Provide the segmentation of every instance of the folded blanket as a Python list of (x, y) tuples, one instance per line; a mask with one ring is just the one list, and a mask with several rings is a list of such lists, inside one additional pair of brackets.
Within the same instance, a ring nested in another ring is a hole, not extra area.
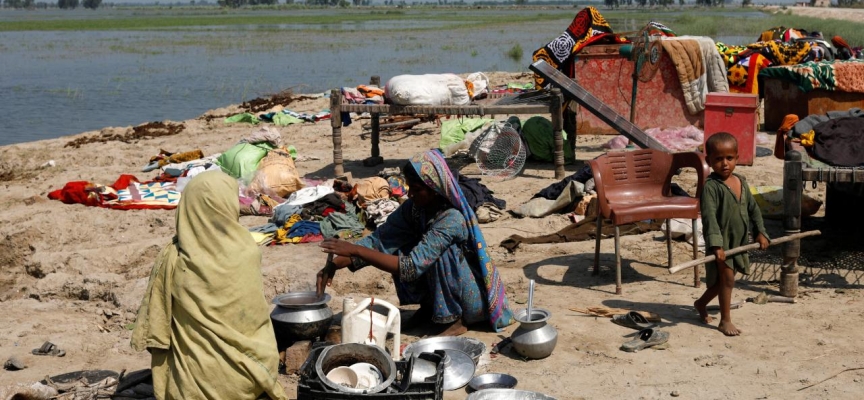
[(662, 46), (674, 63), (684, 95), (685, 103), (690, 114), (696, 114), (704, 109), (704, 104), (707, 93), (707, 77), (700, 45), (697, 40), (689, 39), (671, 39), (665, 38), (661, 40)]
[(725, 62), (717, 49), (715, 41), (709, 37), (697, 36), (691, 37), (699, 42), (703, 58), (703, 62), (706, 71), (708, 92), (729, 92), (729, 83), (727, 77), (727, 70)]
[(777, 78), (795, 83), (801, 91), (806, 92), (818, 89), (833, 91), (840, 91), (854, 93), (864, 93), (864, 62), (851, 60), (847, 61), (836, 61), (808, 62), (796, 65), (778, 66), (764, 69), (758, 74), (762, 77)]

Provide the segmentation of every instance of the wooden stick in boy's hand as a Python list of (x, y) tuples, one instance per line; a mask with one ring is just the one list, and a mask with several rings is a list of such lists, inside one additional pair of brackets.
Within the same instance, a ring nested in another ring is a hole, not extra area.
[[(770, 246), (786, 242), (811, 236), (820, 235), (822, 231), (816, 230), (802, 232), (770, 240)], [(716, 257), (713, 255), (707, 255), (709, 256), (694, 260), (669, 268), (669, 273), (675, 273), (688, 268), (714, 261)], [(724, 251), (727, 257), (740, 253), (752, 250), (758, 249), (760, 245), (758, 242), (749, 244)]]

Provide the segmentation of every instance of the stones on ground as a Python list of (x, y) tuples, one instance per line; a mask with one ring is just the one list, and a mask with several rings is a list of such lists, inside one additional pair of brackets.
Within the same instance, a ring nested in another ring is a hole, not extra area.
[(729, 363), (721, 353), (716, 355), (705, 355), (694, 358), (694, 360), (698, 365), (702, 367), (725, 366), (729, 364)]
[(676, 390), (674, 391), (673, 391), (669, 394), (673, 397), (679, 397), (680, 395), (680, 393)]
[(4, 364), (4, 369), (12, 371), (22, 370), (28, 367), (21, 360), (14, 356), (11, 356)]

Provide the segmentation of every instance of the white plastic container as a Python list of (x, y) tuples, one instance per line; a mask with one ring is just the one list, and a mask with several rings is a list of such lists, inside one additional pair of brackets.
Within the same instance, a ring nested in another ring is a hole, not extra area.
[[(393, 347), (389, 350), (391, 357), (395, 360), (399, 359), (401, 321), (399, 309), (388, 302), (378, 299), (374, 299), (374, 306), (379, 306), (387, 309), (386, 315), (370, 309), (373, 299), (368, 297), (359, 303), (354, 303), (353, 298), (348, 297), (343, 300), (342, 333), (342, 343), (357, 343), (378, 346), (386, 351), (386, 340), (388, 332), (393, 334)], [(371, 326), (371, 338), (370, 335), (370, 324)]]

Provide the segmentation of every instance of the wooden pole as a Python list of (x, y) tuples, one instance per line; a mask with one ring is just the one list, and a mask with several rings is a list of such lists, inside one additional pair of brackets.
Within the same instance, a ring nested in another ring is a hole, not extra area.
[[(383, 159), (380, 155), (380, 149), (379, 145), (380, 141), (380, 112), (370, 112), (371, 132), (371, 152), (370, 157), (364, 160), (363, 163), (366, 166), (374, 166), (383, 163)], [(372, 76), (370, 79), (370, 86), (380, 86), (380, 76)]]
[(553, 126), (554, 150), (555, 179), (559, 180), (565, 178), (564, 159), (563, 123), (562, 106), (562, 94), (560, 88), (552, 88), (551, 92), (550, 107), (551, 121)]
[[(773, 239), (769, 245), (773, 245), (795, 241), (805, 237), (820, 235), (822, 231), (816, 230), (801, 232)], [(685, 269), (689, 268), (710, 262), (717, 258), (713, 255), (707, 255), (709, 256), (694, 260), (669, 268), (669, 273), (675, 273)], [(727, 258), (733, 255), (759, 248), (759, 243), (752, 243), (747, 245), (741, 246), (724, 251)], [(790, 298), (794, 296), (786, 296)]]
[[(787, 235), (800, 232), (801, 226), (801, 205), (803, 193), (802, 156), (799, 151), (790, 151), (785, 154), (783, 177), (783, 195), (784, 217), (783, 221), (784, 229)], [(787, 297), (797, 297), (799, 272), (797, 262), (800, 255), (800, 241), (796, 240), (785, 243), (782, 250), (783, 258), (781, 267), (780, 294)]]
[(344, 175), (342, 148), (342, 142), (341, 127), (342, 123), (341, 118), (341, 101), (342, 103), (341, 91), (337, 89), (331, 90), (330, 103), (331, 120), (333, 148), (334, 176), (339, 177)]

